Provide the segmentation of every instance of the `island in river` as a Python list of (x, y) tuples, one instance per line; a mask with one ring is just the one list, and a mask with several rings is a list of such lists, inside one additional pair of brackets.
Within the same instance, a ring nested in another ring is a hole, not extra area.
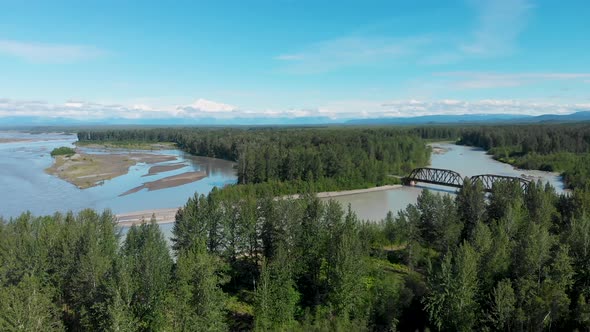
[(141, 190), (146, 189), (150, 191), (173, 187), (182, 185), (194, 182), (202, 179), (207, 176), (206, 172), (202, 171), (195, 171), (193, 172), (187, 172), (163, 178), (155, 181), (147, 182), (124, 193), (119, 196), (123, 196), (135, 193)]
[(174, 156), (140, 153), (118, 154), (87, 154), (77, 150), (77, 153), (71, 156), (61, 155), (55, 156), (55, 163), (45, 170), (49, 174), (54, 175), (76, 186), (81, 189), (89, 188), (101, 184), (103, 182), (128, 173), (129, 168), (138, 163), (153, 164), (168, 161), (172, 161), (178, 159)]

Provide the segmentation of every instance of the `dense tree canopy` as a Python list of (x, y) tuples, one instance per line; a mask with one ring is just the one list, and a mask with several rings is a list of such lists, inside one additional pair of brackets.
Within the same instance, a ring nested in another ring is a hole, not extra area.
[[(0, 330), (101, 331), (411, 331), (419, 330), (462, 331), (480, 330), (489, 331), (590, 330), (590, 194), (583, 185), (569, 194), (558, 195), (550, 186), (534, 182), (524, 190), (508, 181), (495, 183), (491, 193), (484, 194), (481, 183), (466, 181), (456, 195), (440, 194), (424, 190), (415, 203), (395, 215), (391, 213), (381, 222), (359, 221), (353, 211), (333, 201), (320, 201), (310, 190), (297, 199), (279, 198), (273, 187), (292, 180), (279, 177), (275, 181), (268, 179), (214, 190), (207, 195), (194, 194), (177, 213), (169, 242), (153, 220), (122, 230), (111, 213), (90, 211), (36, 217), (27, 212), (11, 220), (0, 220)], [(343, 159), (373, 161), (393, 173), (395, 166), (412, 165), (425, 150), (418, 136), (455, 135), (457, 131), (439, 128), (433, 133), (427, 129), (413, 128), (414, 134), (396, 131), (355, 129), (347, 136), (344, 129), (294, 129), (290, 132), (239, 129), (194, 131), (141, 130), (79, 133), (83, 135), (136, 135), (120, 139), (174, 141), (209, 146), (198, 153), (238, 160), (251, 139), (259, 144), (254, 154), (276, 145), (284, 149), (279, 156), (299, 155), (330, 147), (317, 142), (334, 139), (335, 149), (359, 146), (358, 157), (350, 154)], [(386, 139), (394, 136), (388, 148), (400, 148), (399, 165), (378, 158), (377, 138)], [(554, 139), (575, 135), (569, 131), (586, 127), (541, 127), (521, 132), (522, 137), (530, 137), (547, 128), (555, 131)], [(473, 127), (460, 130), (465, 144), (481, 145), (474, 139), (490, 129)], [(523, 158), (539, 150), (522, 151), (524, 142), (506, 141), (485, 147), (491, 150), (514, 143)], [(583, 134), (579, 146), (561, 148), (580, 159), (585, 148)], [(307, 188), (314, 189), (312, 177), (299, 179)], [(508, 138), (517, 128), (497, 130)], [(333, 179), (351, 172), (347, 169), (336, 172)], [(363, 148), (363, 137), (376, 140)], [(560, 150), (547, 150), (543, 156), (550, 156)], [(246, 180), (257, 172), (241, 175)], [(228, 155), (221, 154), (225, 143)], [(342, 136), (340, 143), (331, 135)], [(417, 148), (413, 158), (409, 149)], [(321, 166), (328, 159), (319, 158)], [(359, 176), (363, 182), (371, 177)]]
[(274, 185), (283, 183), (284, 193), (304, 190), (306, 183), (314, 183), (316, 189), (320, 191), (359, 188), (385, 184), (398, 180), (388, 175), (394, 174), (405, 175), (413, 168), (426, 165), (429, 160), (429, 150), (420, 138), (406, 130), (391, 128), (362, 129), (358, 128), (290, 128), (215, 129), (207, 128), (178, 129), (151, 129), (82, 131), (77, 134), (80, 141), (123, 141), (174, 142), (182, 149), (192, 154), (237, 161), (238, 183), (244, 184), (270, 183)]
[(215, 190), (207, 196), (195, 195), (177, 214), (170, 247), (156, 224), (147, 223), (128, 229), (123, 237), (111, 213), (86, 212), (40, 217), (25, 214), (2, 225), (0, 232), (0, 307), (0, 329), (5, 330), (24, 329), (75, 330), (173, 331), (276, 330), (298, 331), (424, 329), (468, 331), (481, 328), (496, 330), (588, 329), (590, 322), (590, 237), (589, 198), (583, 191), (559, 197), (552, 188), (533, 183), (526, 193), (509, 183), (498, 183), (486, 200), (480, 187), (468, 184), (454, 197), (424, 191), (414, 205), (377, 223), (360, 222), (352, 212), (332, 201), (323, 202), (309, 194), (298, 200), (277, 199), (246, 190)]

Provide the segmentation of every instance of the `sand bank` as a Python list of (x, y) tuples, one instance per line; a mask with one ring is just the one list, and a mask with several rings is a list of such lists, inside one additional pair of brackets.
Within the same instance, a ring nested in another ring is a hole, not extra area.
[[(158, 209), (143, 211), (117, 214), (117, 219), (121, 226), (129, 226), (140, 223), (143, 219), (147, 222), (149, 222), (152, 216), (155, 215), (157, 223), (162, 224), (174, 222), (175, 216), (179, 208), (174, 208), (170, 209)], [(331, 198), (341, 196), (358, 194), (397, 189), (403, 187), (402, 185), (384, 185), (386, 186), (373, 187), (371, 188), (329, 192), (322, 192), (317, 194), (317, 198)], [(283, 199), (298, 199), (301, 195), (295, 194), (281, 197)]]
[(448, 150), (448, 149), (442, 147), (436, 146), (432, 146), (432, 153), (435, 154), (443, 154), (449, 151)]
[[(403, 187), (402, 185), (383, 185), (385, 186), (371, 187), (372, 188), (359, 189), (340, 191), (322, 192), (315, 194), (319, 198), (330, 198), (342, 196), (352, 195), (359, 194), (397, 189)], [(294, 194), (292, 195), (288, 195), (280, 197), (282, 199), (298, 199), (300, 196), (300, 194)]]
[(77, 141), (74, 145), (87, 148), (98, 149), (115, 149), (138, 150), (167, 150), (176, 148), (176, 144), (172, 142), (160, 142), (156, 143), (148, 142), (130, 142), (124, 141), (120, 142), (116, 141), (110, 142), (83, 141), (82, 141)]
[(175, 221), (175, 216), (179, 208), (166, 208), (164, 209), (158, 209), (126, 213), (117, 214), (116, 217), (119, 225), (124, 226), (130, 226), (144, 222), (150, 222), (153, 215), (156, 219), (156, 222), (159, 224), (171, 223)]
[(33, 141), (33, 139), (15, 138), (0, 138), (0, 144), (3, 143), (7, 143), (24, 142), (29, 142)]
[(177, 164), (161, 165), (153, 166), (148, 170), (148, 174), (141, 176), (144, 177), (154, 175), (164, 172), (170, 171), (182, 168), (186, 166), (188, 166), (184, 163), (175, 163)]
[(64, 180), (73, 184), (82, 189), (93, 187), (105, 181), (127, 173), (130, 167), (138, 163), (144, 163), (151, 164), (168, 161), (172, 161), (178, 159), (174, 156), (149, 154), (141, 153), (119, 154), (87, 154), (79, 152), (71, 156), (56, 156), (54, 164), (45, 170), (49, 174), (57, 176)]
[(187, 172), (180, 174), (167, 177), (151, 182), (147, 182), (142, 185), (127, 191), (119, 196), (123, 196), (137, 192), (144, 189), (148, 189), (150, 191), (174, 187), (190, 183), (204, 178), (207, 176), (206, 172), (200, 171), (193, 172)]

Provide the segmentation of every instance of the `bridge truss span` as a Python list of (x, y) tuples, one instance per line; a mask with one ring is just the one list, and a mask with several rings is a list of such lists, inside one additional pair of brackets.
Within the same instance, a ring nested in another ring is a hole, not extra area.
[(416, 182), (420, 182), (454, 187), (459, 188), (463, 187), (463, 180), (462, 176), (458, 173), (454, 171), (445, 169), (429, 168), (416, 168), (405, 178), (408, 183)]
[(473, 184), (477, 181), (481, 181), (485, 191), (491, 192), (494, 183), (500, 181), (514, 182), (518, 183), (522, 190), (525, 191), (527, 190), (530, 183), (530, 181), (519, 177), (503, 176), (499, 175), (487, 174), (483, 174), (481, 175), (477, 175), (470, 178)]
[[(454, 171), (446, 169), (430, 168), (423, 167), (412, 170), (408, 176), (403, 179), (405, 184), (413, 185), (418, 182), (461, 188), (464, 182), (463, 177), (458, 173)], [(485, 191), (491, 193), (494, 183), (501, 181), (517, 183), (523, 191), (527, 191), (530, 181), (526, 179), (518, 177), (507, 176), (491, 174), (483, 174), (470, 177), (471, 183), (481, 182)]]

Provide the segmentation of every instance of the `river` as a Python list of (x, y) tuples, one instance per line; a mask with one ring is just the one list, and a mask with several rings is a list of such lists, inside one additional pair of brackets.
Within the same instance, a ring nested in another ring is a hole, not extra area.
[[(432, 144), (433, 149), (440, 152), (432, 154), (430, 167), (454, 170), (464, 177), (482, 174), (492, 174), (518, 177), (524, 175), (540, 179), (544, 182), (549, 182), (559, 192), (563, 192), (565, 188), (561, 178), (557, 173), (517, 169), (510, 165), (496, 161), (488, 155), (482, 149), (445, 143)], [(390, 210), (395, 213), (406, 208), (408, 204), (416, 203), (416, 199), (424, 188), (440, 193), (451, 194), (456, 192), (456, 188), (425, 184), (420, 184), (415, 187), (404, 187), (385, 191), (357, 194), (332, 198), (345, 206), (351, 205), (352, 210), (356, 212), (359, 218), (366, 220), (382, 220)]]
[[(82, 190), (67, 182), (44, 172), (53, 162), (50, 153), (53, 148), (61, 146), (72, 146), (76, 139), (76, 135), (54, 134), (30, 134), (14, 132), (0, 132), (0, 141), (10, 139), (27, 139), (20, 142), (0, 143), (0, 216), (7, 218), (14, 217), (27, 210), (37, 215), (51, 214), (57, 211), (78, 211), (84, 208), (102, 210), (107, 208), (116, 213), (178, 207), (184, 205), (187, 199), (196, 192), (206, 194), (215, 186), (222, 186), (237, 182), (234, 163), (217, 159), (192, 156), (178, 150), (161, 150), (149, 152), (176, 156), (179, 162), (186, 163), (186, 167), (176, 170), (162, 173), (149, 177), (149, 181), (189, 171), (205, 170), (208, 176), (201, 180), (180, 186), (152, 191), (143, 190), (120, 198), (120, 194), (147, 181), (145, 177), (151, 165), (137, 164), (131, 167), (128, 174), (106, 181), (102, 185)], [(440, 153), (433, 153), (431, 159), (431, 167), (455, 170), (463, 176), (471, 176), (481, 174), (492, 174), (512, 176), (524, 175), (538, 178), (553, 185), (559, 193), (564, 190), (564, 185), (559, 175), (554, 173), (516, 169), (509, 165), (494, 160), (481, 149), (444, 143), (438, 143), (431, 146)], [(333, 198), (345, 206), (349, 204), (362, 220), (380, 220), (390, 211), (396, 213), (414, 202), (424, 188), (451, 195), (455, 192), (455, 188), (430, 185), (420, 185), (389, 190), (343, 196)], [(86, 153), (102, 153), (105, 151), (86, 149)], [(169, 232), (170, 225), (162, 226)]]
[[(99, 210), (110, 209), (116, 213), (163, 208), (172, 208), (184, 205), (189, 197), (196, 192), (206, 194), (215, 186), (220, 187), (238, 182), (233, 162), (218, 159), (192, 156), (179, 150), (159, 150), (146, 152), (176, 156), (177, 160), (155, 164), (162, 165), (169, 163), (185, 163), (186, 167), (145, 177), (151, 165), (139, 163), (129, 169), (128, 173), (105, 182), (101, 185), (82, 190), (61, 179), (45, 173), (45, 169), (54, 163), (50, 153), (54, 148), (62, 146), (72, 147), (77, 138), (75, 135), (50, 133), (34, 134), (0, 131), (0, 215), (6, 218), (15, 217), (27, 210), (36, 215), (52, 214), (57, 211), (78, 211), (85, 208), (91, 208)], [(151, 191), (144, 190), (125, 196), (118, 196), (128, 190), (141, 185), (145, 182), (157, 180), (168, 176), (199, 170), (205, 171), (207, 176), (199, 181), (175, 187)], [(105, 153), (104, 149), (82, 149), (87, 153)], [(127, 153), (121, 150), (115, 153)], [(147, 151), (136, 151), (143, 153)]]

